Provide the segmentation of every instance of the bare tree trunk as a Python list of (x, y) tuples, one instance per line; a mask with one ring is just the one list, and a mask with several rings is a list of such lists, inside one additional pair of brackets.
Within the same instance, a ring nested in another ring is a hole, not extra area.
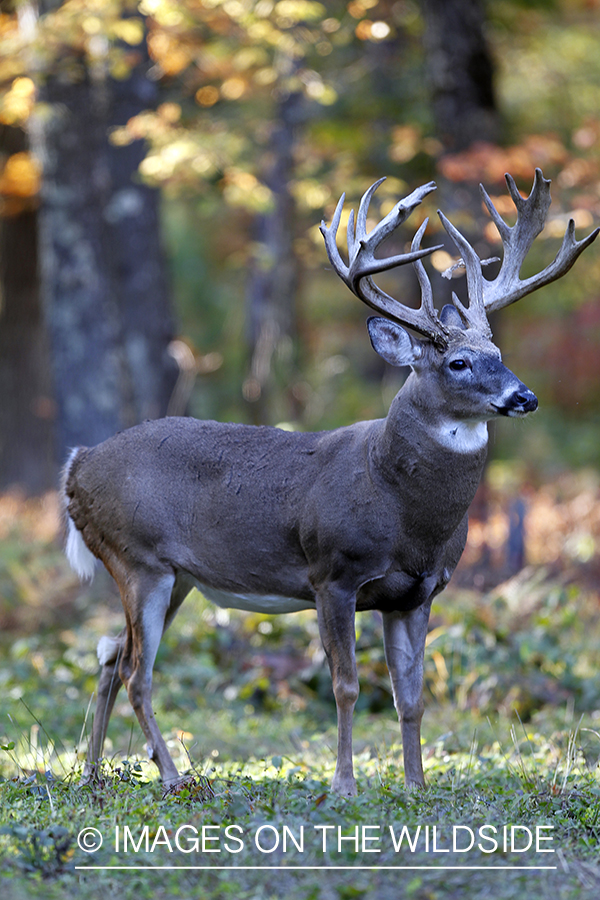
[(122, 428), (148, 417), (164, 416), (177, 375), (175, 363), (167, 352), (173, 328), (158, 227), (158, 195), (137, 180), (137, 168), (145, 150), (141, 141), (124, 148), (110, 145), (108, 129), (153, 104), (154, 88), (145, 76), (145, 58), (127, 80), (94, 79), (82, 62), (77, 80), (53, 75), (46, 80), (42, 96), (53, 112), (33, 131), (36, 148), (43, 161), (43, 186), (39, 217), (43, 300), (51, 347), (57, 407), (57, 450), (60, 458), (74, 445), (97, 443)]
[(127, 420), (122, 416), (122, 397), (126, 392), (125, 370), (119, 339), (119, 320), (116, 299), (112, 290), (104, 213), (111, 192), (106, 133), (106, 86), (93, 84), (86, 71), (84, 80), (76, 82), (48, 79), (43, 94), (43, 101), (51, 106), (52, 113), (44, 119), (43, 128), (35, 132), (36, 151), (43, 162), (43, 183), (39, 216), (42, 294), (50, 339), (57, 406), (57, 438), (59, 455), (64, 455), (68, 447), (101, 441), (125, 425)]
[(426, 29), (425, 44), (433, 107), (437, 133), (447, 152), (455, 152), (466, 148), (478, 141), (496, 142), (500, 131), (493, 81), (493, 63), (485, 37), (485, 6), (482, 0), (421, 0)]
[[(267, 152), (267, 164), (263, 179), (272, 192), (273, 208), (269, 213), (258, 216), (255, 226), (256, 251), (247, 287), (247, 323), (251, 356), (250, 373), (244, 384), (244, 396), (250, 403), (254, 422), (266, 423), (289, 418), (292, 406), (288, 391), (294, 359), (295, 305), (298, 282), (298, 263), (293, 248), (295, 214), (294, 201), (289, 189), (294, 169), (294, 150), (302, 97), (297, 93), (290, 93), (280, 101)], [(281, 369), (282, 386), (279, 390), (273, 364)]]
[[(53, 451), (53, 423), (54, 405), (46, 334), (39, 299), (39, 287), (37, 267), (37, 236), (36, 213), (31, 203), (0, 219), (0, 490), (18, 484), (29, 493), (40, 493), (52, 486), (56, 475)], [(4, 127), (2, 131), (2, 149), (10, 154), (23, 151), (26, 144), (25, 134), (19, 129)]]
[[(143, 141), (136, 141), (124, 147), (109, 146), (108, 157), (111, 182), (111, 195), (103, 214), (108, 226), (109, 255), (111, 260), (112, 280), (118, 307), (125, 365), (131, 385), (129, 420), (140, 421), (165, 415), (177, 376), (175, 363), (168, 351), (174, 328), (167, 275), (160, 230), (160, 193), (139, 181), (137, 170), (147, 150)], [(110, 81), (111, 105), (109, 127), (124, 125), (133, 116), (156, 102), (156, 87), (147, 79), (144, 64), (134, 68), (128, 80)]]
[[(495, 98), (493, 78), (493, 62), (485, 37), (485, 6), (482, 0), (421, 0), (425, 24), (425, 49), (436, 132), (443, 146), (443, 155), (465, 150), (479, 142), (496, 143), (500, 134), (500, 121)], [(440, 191), (450, 218), (454, 209), (463, 210), (468, 209), (476, 219), (481, 216), (481, 202), (476, 178), (472, 178), (456, 183), (441, 178)]]

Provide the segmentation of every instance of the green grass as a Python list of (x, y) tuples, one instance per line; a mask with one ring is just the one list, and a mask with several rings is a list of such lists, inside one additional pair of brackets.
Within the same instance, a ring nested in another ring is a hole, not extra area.
[[(515, 671), (525, 628), (516, 633), (507, 663), (504, 639), (496, 652), (489, 634), (503, 634), (503, 605), (484, 597), (475, 626), (465, 615), (468, 598), (460, 595), (448, 610), (448, 619), (428, 650), (428, 695), (423, 748), (428, 788), (411, 794), (403, 788), (398, 726), (392, 709), (375, 689), (380, 676), (375, 624), (368, 620), (359, 639), (364, 694), (373, 701), (356, 714), (356, 763), (360, 794), (355, 800), (340, 799), (327, 791), (335, 760), (335, 711), (324, 690), (327, 675), (312, 645), (314, 625), (309, 615), (275, 619), (275, 633), (246, 615), (209, 629), (211, 613), (199, 598), (188, 602), (161, 652), (155, 690), (157, 715), (182, 771), (193, 765), (197, 785), (177, 795), (164, 795), (151, 764), (145, 761), (142, 738), (123, 694), (113, 716), (102, 783), (80, 787), (77, 780), (91, 714), (85, 711), (97, 677), (92, 650), (99, 633), (118, 622), (111, 611), (68, 631), (50, 630), (6, 644), (1, 711), (0, 851), (2, 896), (89, 897), (307, 898), (403, 897), (428, 898), (551, 896), (569, 898), (597, 896), (599, 880), (600, 795), (597, 762), (600, 751), (597, 714), (590, 708), (579, 722), (573, 701), (541, 704), (526, 723), (508, 709), (501, 715), (477, 708), (464, 686), (473, 658), (481, 663), (482, 625), (492, 607), (498, 615), (485, 631), (488, 660), (481, 679), (484, 685), (501, 649), (503, 689), (520, 675)], [(294, 653), (306, 655), (309, 667), (278, 682), (266, 677), (264, 654), (286, 641)], [(503, 827), (517, 826), (518, 841), (544, 825), (554, 853), (502, 852)], [(87, 854), (76, 845), (78, 832), (93, 826), (105, 840), (98, 853)], [(475, 845), (469, 852), (444, 853), (433, 850), (433, 826), (437, 825), (437, 850), (450, 847), (455, 826), (460, 848), (474, 833)], [(397, 836), (404, 825), (419, 839), (413, 853), (406, 844), (395, 853), (390, 827)], [(92, 866), (236, 866), (232, 869), (88, 869)], [(498, 852), (483, 853), (494, 846), (477, 831), (485, 825), (497, 828)], [(447, 661), (445, 685), (431, 656), (435, 645)], [(588, 636), (583, 622), (574, 628), (574, 644)], [(548, 591), (531, 614), (544, 618)], [(123, 852), (124, 827), (130, 828), (128, 853)], [(326, 852), (322, 852), (323, 826), (328, 826)], [(554, 865), (551, 871), (516, 867)], [(238, 651), (241, 640), (249, 642), (245, 656)], [(206, 845), (195, 848), (205, 827)], [(425, 827), (429, 826), (430, 847), (425, 849)], [(302, 853), (293, 844), (304, 835)], [(281, 870), (274, 866), (320, 867)]]
[[(165, 796), (145, 764), (115, 761), (99, 785), (79, 787), (72, 777), (56, 778), (41, 773), (2, 782), (2, 826), (0, 833), (3, 896), (76, 896), (165, 897), (415, 897), (419, 898), (479, 896), (507, 898), (520, 896), (592, 897), (597, 878), (600, 794), (596, 776), (586, 768), (572, 740), (558, 755), (556, 746), (527, 737), (527, 749), (473, 748), (468, 752), (447, 751), (440, 741), (427, 758), (428, 789), (408, 794), (403, 788), (395, 751), (376, 756), (364, 752), (358, 759), (360, 795), (354, 800), (343, 800), (326, 791), (332, 763), (313, 751), (301, 757), (255, 760), (209, 767), (210, 795), (202, 778), (185, 792)], [(556, 850), (552, 853), (502, 851), (503, 827), (514, 828), (515, 848), (523, 848), (530, 832), (553, 838), (537, 846)], [(77, 834), (92, 827), (101, 833), (104, 845), (95, 853), (83, 853), (77, 845)], [(415, 846), (414, 853), (405, 841), (396, 852), (390, 828), (397, 841), (404, 825)], [(498, 852), (483, 853), (494, 846), (481, 835), (497, 837)], [(551, 870), (523, 869), (519, 866), (557, 866)], [(476, 836), (474, 849), (463, 852), (472, 836)], [(451, 852), (454, 833), (459, 852)], [(168, 870), (156, 866), (187, 867)]]
[[(362, 691), (355, 719), (355, 760), (360, 794), (351, 801), (328, 792), (335, 761), (335, 710), (314, 616), (308, 613), (275, 618), (217, 612), (198, 596), (187, 601), (160, 648), (153, 705), (181, 772), (189, 769), (195, 779), (184, 792), (165, 795), (145, 754), (142, 736), (123, 692), (111, 720), (102, 780), (91, 786), (78, 786), (91, 721), (97, 674), (95, 647), (99, 636), (121, 628), (119, 603), (101, 577), (84, 591), (74, 582), (52, 540), (13, 534), (0, 551), (1, 619), (0, 668), (0, 890), (6, 898), (216, 898), (384, 898), (592, 898), (600, 888), (600, 748), (600, 608), (586, 568), (579, 578), (554, 570), (529, 570), (491, 590), (451, 589), (435, 605), (426, 657), (423, 751), (428, 787), (409, 794), (404, 789), (398, 726), (390, 697), (377, 616), (359, 616), (358, 655)], [(503, 849), (503, 828), (514, 830), (517, 846), (538, 828), (554, 853)], [(97, 828), (104, 840), (98, 852), (86, 853), (77, 843), (79, 833)], [(404, 825), (407, 830), (401, 848), (393, 847)]]

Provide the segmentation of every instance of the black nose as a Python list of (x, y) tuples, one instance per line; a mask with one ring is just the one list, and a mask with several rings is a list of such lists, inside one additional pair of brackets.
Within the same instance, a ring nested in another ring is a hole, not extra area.
[(535, 394), (530, 389), (524, 388), (514, 393), (510, 399), (510, 406), (513, 408), (521, 408), (523, 412), (529, 413), (535, 411), (538, 406), (538, 400)]

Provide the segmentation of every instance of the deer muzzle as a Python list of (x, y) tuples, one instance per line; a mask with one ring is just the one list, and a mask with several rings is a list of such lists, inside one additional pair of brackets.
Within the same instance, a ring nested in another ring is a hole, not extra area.
[(505, 399), (502, 406), (498, 405), (495, 407), (500, 415), (512, 417), (519, 417), (524, 416), (536, 410), (538, 406), (538, 400), (535, 394), (523, 384), (520, 384), (516, 390)]

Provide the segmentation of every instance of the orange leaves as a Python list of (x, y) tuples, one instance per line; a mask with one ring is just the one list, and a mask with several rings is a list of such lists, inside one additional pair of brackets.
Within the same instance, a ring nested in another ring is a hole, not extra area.
[(174, 35), (164, 30), (152, 29), (148, 36), (148, 47), (150, 55), (154, 62), (158, 64), (162, 73), (169, 77), (176, 76), (186, 68), (194, 59), (194, 51)]
[(40, 185), (41, 170), (38, 162), (34, 156), (27, 152), (19, 152), (9, 156), (0, 172), (0, 214), (5, 216), (18, 214), (25, 208), (29, 206), (33, 198), (37, 196)]
[[(571, 191), (569, 217), (574, 218), (576, 227), (589, 228), (600, 213), (600, 156), (593, 150), (598, 144), (600, 121), (589, 121), (572, 135), (573, 150), (554, 134), (536, 134), (526, 136), (520, 144), (504, 147), (483, 142), (472, 145), (467, 151), (440, 156), (437, 167), (443, 176), (453, 182), (480, 182), (489, 187), (504, 184), (504, 173), (509, 172), (528, 189), (536, 167), (541, 167), (556, 183), (565, 196)], [(405, 129), (394, 132), (394, 142), (391, 153), (393, 159), (399, 159), (404, 153), (408, 158), (412, 149), (410, 133)], [(545, 231), (546, 237), (562, 237), (567, 220), (554, 214)], [(501, 215), (513, 216), (515, 211), (508, 196), (492, 197)], [(498, 238), (495, 227), (490, 223), (485, 232), (486, 239), (494, 243)]]
[(564, 163), (568, 155), (566, 148), (559, 140), (551, 135), (532, 135), (525, 138), (522, 144), (506, 147), (482, 142), (474, 144), (467, 150), (459, 153), (445, 155), (439, 161), (439, 168), (444, 177), (453, 182), (470, 181), (478, 181), (490, 184), (502, 182), (507, 171), (518, 179), (532, 180), (536, 166), (546, 169), (551, 166)]

